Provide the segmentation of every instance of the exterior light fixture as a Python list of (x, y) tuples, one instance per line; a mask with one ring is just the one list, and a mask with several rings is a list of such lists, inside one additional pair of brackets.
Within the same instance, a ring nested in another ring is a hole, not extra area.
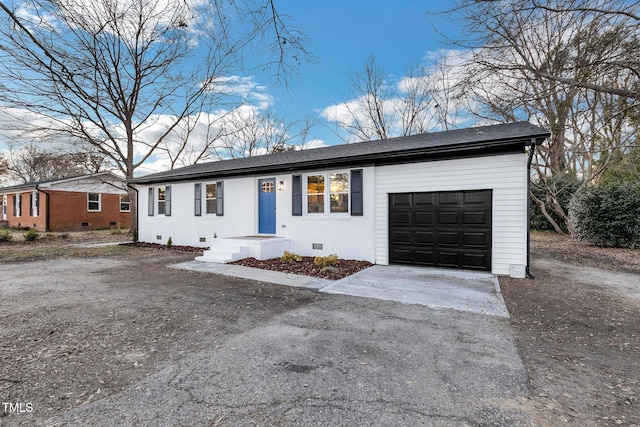
[(278, 184), (277, 189), (280, 191), (284, 190), (284, 181), (279, 181)]

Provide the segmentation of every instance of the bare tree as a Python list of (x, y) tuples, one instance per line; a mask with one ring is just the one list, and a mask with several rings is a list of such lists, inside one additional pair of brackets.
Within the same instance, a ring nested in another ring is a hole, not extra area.
[(336, 113), (325, 113), (331, 121), (335, 122), (340, 132), (346, 133), (345, 140), (353, 139), (363, 141), (374, 139), (385, 139), (397, 136), (403, 136), (427, 132), (434, 129), (448, 127), (442, 122), (448, 118), (437, 110), (439, 104), (438, 97), (446, 98), (446, 91), (441, 90), (440, 75), (428, 75), (422, 67), (409, 67), (401, 80), (393, 85), (389, 80), (388, 73), (380, 67), (374, 56), (370, 55), (365, 62), (361, 70), (353, 71), (350, 75), (351, 100), (336, 107)]
[[(272, 0), (212, 0), (208, 2), (165, 2), (161, 0), (62, 0), (35, 0), (16, 4), (13, 10), (0, 2), (6, 18), (0, 28), (0, 104), (29, 110), (43, 118), (32, 130), (72, 142), (85, 142), (93, 146), (128, 178), (133, 178), (136, 169), (146, 161), (191, 117), (219, 106), (229, 93), (224, 77), (233, 71), (241, 69), (246, 51), (258, 41), (263, 51), (272, 53), (261, 66), (273, 66), (277, 76), (284, 79), (295, 71), (295, 65), (307, 57), (301, 34), (290, 28), (287, 18), (278, 13)], [(136, 207), (132, 205), (132, 227), (135, 226)]]
[(560, 202), (563, 191), (567, 191), (567, 186), (548, 185), (558, 177), (568, 176), (581, 181), (583, 186), (595, 181), (606, 169), (615, 153), (626, 150), (633, 140), (632, 119), (638, 112), (638, 90), (640, 82), (640, 69), (638, 59), (640, 52), (639, 28), (635, 13), (639, 4), (608, 0), (555, 1), (542, 3), (531, 0), (516, 0), (511, 2), (473, 1), (464, 0), (457, 5), (464, 14), (467, 41), (457, 46), (470, 48), (469, 60), (464, 68), (467, 76), (458, 87), (458, 96), (467, 100), (468, 110), (483, 120), (498, 121), (532, 120), (548, 128), (553, 134), (544, 145), (538, 148), (534, 165), (537, 177), (545, 191), (544, 199), (531, 195), (556, 231), (562, 232), (562, 227), (551, 216), (552, 211), (572, 235), (573, 229), (569, 216)]

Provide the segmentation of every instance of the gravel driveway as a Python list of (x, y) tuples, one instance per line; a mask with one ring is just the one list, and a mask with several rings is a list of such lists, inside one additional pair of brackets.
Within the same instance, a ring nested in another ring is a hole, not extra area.
[(518, 354), (508, 319), (492, 316), (338, 295), (188, 271), (169, 269), (164, 266), (193, 258), (189, 255), (129, 247), (122, 255), (103, 258), (67, 258), (0, 265), (0, 396), (3, 402), (23, 403), (24, 412), (0, 411), (0, 425), (358, 425), (529, 425), (527, 375)]

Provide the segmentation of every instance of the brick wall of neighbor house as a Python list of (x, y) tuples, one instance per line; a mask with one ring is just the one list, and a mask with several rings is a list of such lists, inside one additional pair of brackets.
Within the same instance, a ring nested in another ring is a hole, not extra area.
[(77, 231), (103, 229), (113, 227), (120, 227), (127, 228), (129, 225), (130, 212), (120, 212), (120, 195), (116, 194), (101, 194), (101, 212), (88, 212), (88, 206), (87, 193), (81, 192), (47, 191), (51, 196), (49, 207), (50, 211), (49, 226), (49, 231)]
[[(7, 219), (6, 217), (7, 226), (14, 228), (36, 228), (39, 230), (44, 231), (46, 226), (45, 205), (46, 207), (46, 195), (41, 192), (39, 194), (39, 203), (40, 207), (37, 216), (32, 216), (30, 209), (30, 202), (32, 194), (32, 190), (19, 193), (7, 193)], [(22, 198), (22, 208), (19, 216), (14, 216), (14, 195), (17, 195), (20, 194)]]

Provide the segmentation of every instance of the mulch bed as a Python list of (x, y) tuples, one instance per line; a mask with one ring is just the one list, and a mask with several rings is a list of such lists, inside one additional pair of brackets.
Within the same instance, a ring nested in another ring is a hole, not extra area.
[(336, 266), (326, 267), (319, 266), (314, 264), (314, 257), (302, 257), (301, 261), (293, 263), (284, 262), (278, 258), (260, 261), (254, 258), (248, 258), (233, 262), (232, 264), (269, 270), (296, 274), (316, 277), (334, 280), (338, 280), (374, 265), (367, 261), (349, 260), (340, 259)]
[(186, 246), (176, 245), (168, 246), (163, 244), (142, 242), (129, 242), (122, 245), (128, 246), (132, 246), (142, 248), (147, 248), (161, 250), (169, 250), (183, 252), (198, 253), (202, 253), (205, 248), (200, 247)]

